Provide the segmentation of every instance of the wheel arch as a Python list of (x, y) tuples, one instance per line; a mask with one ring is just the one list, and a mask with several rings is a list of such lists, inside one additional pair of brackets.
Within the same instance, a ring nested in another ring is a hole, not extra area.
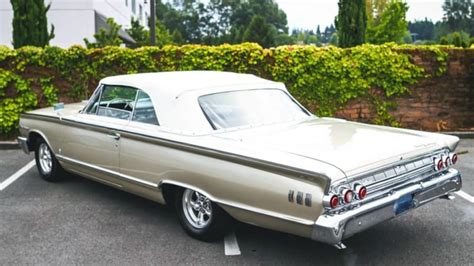
[[(28, 144), (30, 151), (34, 151), (37, 142), (40, 138), (44, 140), (51, 149), (52, 149), (52, 147), (48, 139), (47, 138), (41, 131), (37, 130), (30, 130), (28, 133), (27, 137), (28, 141)], [(54, 150), (51, 151), (54, 152)]]
[(174, 201), (174, 196), (173, 196), (176, 189), (191, 189), (198, 192), (202, 194), (218, 205), (220, 205), (220, 202), (213, 196), (204, 190), (195, 186), (185, 183), (179, 181), (171, 180), (163, 180), (158, 184), (159, 189), (161, 189), (166, 205), (172, 206), (172, 205)]

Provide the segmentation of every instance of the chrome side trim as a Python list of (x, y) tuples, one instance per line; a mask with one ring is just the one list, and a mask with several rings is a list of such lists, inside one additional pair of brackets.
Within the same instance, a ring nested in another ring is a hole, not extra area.
[(98, 178), (94, 176), (84, 173), (80, 171), (74, 170), (70, 169), (72, 170), (67, 170), (69, 171), (76, 174), (80, 176), (85, 176), (83, 177), (88, 178), (92, 180), (100, 183), (121, 189), (122, 189), (123, 186), (119, 184), (114, 183), (103, 179)]
[[(125, 130), (112, 129), (121, 134), (121, 136), (153, 144), (185, 151), (232, 162), (274, 173), (288, 175), (298, 178), (313, 181), (325, 188), (325, 192), (326, 194), (329, 190), (331, 179), (324, 174), (301, 169), (260, 159), (245, 156), (200, 146), (189, 143), (172, 140), (146, 135), (136, 132)], [(45, 116), (36, 114), (27, 113), (25, 114), (21, 114), (21, 117), (33, 119), (45, 120), (51, 122), (69, 124), (78, 127), (87, 128), (85, 129), (101, 132), (107, 132), (111, 129), (104, 126), (94, 125), (76, 121), (65, 119), (60, 120), (56, 117)]]
[(101, 167), (88, 163), (70, 158), (62, 155), (55, 155), (57, 159), (61, 160), (68, 163), (71, 163), (89, 168), (98, 171), (106, 173), (117, 177), (126, 181), (135, 183), (156, 189), (158, 188), (158, 184), (154, 183), (144, 180), (127, 175), (114, 171)]
[(191, 185), (177, 181), (171, 180), (161, 180), (159, 186), (160, 189), (163, 184), (169, 184), (179, 186), (185, 188), (191, 189), (200, 193), (204, 195), (210, 199), (215, 203), (239, 209), (246, 211), (252, 212), (271, 217), (305, 225), (310, 226), (315, 225), (313, 220), (304, 219), (293, 216), (288, 215), (284, 215), (273, 211), (266, 210), (259, 208), (239, 203), (223, 200), (224, 199), (219, 199), (209, 194), (205, 191), (201, 189)]

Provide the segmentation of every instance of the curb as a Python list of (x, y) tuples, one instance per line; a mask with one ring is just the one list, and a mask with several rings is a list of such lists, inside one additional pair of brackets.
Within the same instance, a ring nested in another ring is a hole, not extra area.
[(16, 149), (20, 149), (20, 146), (19, 146), (17, 141), (0, 141), (0, 150), (7, 150)]

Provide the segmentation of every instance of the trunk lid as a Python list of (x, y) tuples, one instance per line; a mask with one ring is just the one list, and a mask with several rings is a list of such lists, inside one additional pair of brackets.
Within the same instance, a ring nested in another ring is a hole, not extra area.
[(420, 155), (441, 148), (438, 138), (430, 137), (429, 134), (440, 135), (436, 134), (356, 123), (338, 119), (317, 118), (294, 124), (278, 125), (223, 133), (216, 136), (241, 142), (254, 147), (258, 146), (263, 148), (276, 150), (328, 163), (340, 169), (348, 176), (354, 175), (411, 157)]

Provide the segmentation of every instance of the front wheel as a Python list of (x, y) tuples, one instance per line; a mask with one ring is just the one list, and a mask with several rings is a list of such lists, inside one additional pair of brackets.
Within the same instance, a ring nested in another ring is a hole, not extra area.
[(39, 139), (36, 144), (35, 152), (35, 156), (36, 164), (40, 175), (45, 181), (55, 182), (63, 180), (64, 176), (64, 171), (55, 157), (47, 143), (43, 139)]
[(228, 229), (230, 222), (230, 217), (218, 205), (214, 203), (207, 197), (201, 193), (190, 189), (186, 189), (182, 190), (177, 190), (175, 197), (175, 206), (180, 223), (187, 233), (194, 238), (204, 241), (214, 241), (222, 238)]

